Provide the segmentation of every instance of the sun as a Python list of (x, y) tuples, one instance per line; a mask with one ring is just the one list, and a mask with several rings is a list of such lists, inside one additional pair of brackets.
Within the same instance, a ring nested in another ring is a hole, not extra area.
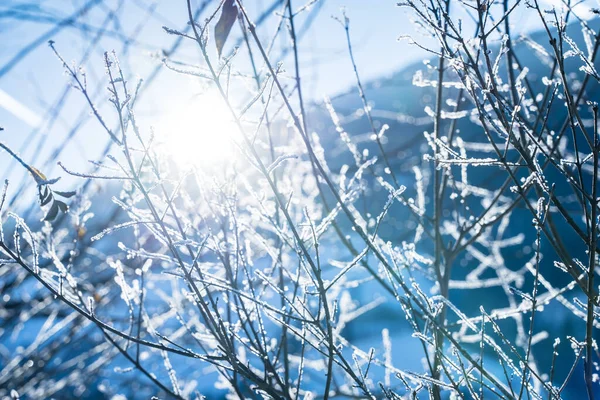
[(158, 122), (155, 127), (158, 138), (165, 148), (163, 149), (182, 167), (195, 166), (208, 168), (213, 167), (220, 167), (234, 160), (238, 151), (233, 141), (238, 129), (232, 118), (231, 114), (220, 94), (216, 90), (212, 89), (194, 96), (184, 103), (171, 105), (170, 109)]

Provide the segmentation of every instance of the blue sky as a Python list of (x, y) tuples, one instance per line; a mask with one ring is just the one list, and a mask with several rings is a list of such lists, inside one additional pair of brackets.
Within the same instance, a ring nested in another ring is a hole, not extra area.
[[(55, 26), (45, 20), (63, 20), (91, 0), (47, 0), (33, 1), (11, 0), (0, 6), (0, 12), (5, 13), (19, 9), (28, 20), (9, 18), (4, 14), (0, 33), (5, 39), (0, 51), (0, 123), (5, 129), (0, 138), (25, 158), (48, 174), (59, 173), (54, 162), (45, 162), (74, 127), (78, 126), (75, 138), (61, 154), (61, 159), (73, 169), (86, 168), (87, 159), (96, 159), (107, 141), (107, 137), (89, 115), (89, 109), (81, 95), (72, 89), (54, 124), (48, 124), (47, 111), (61, 96), (69, 82), (60, 63), (41, 38)], [(332, 16), (340, 17), (343, 7), (350, 19), (351, 36), (357, 64), (363, 81), (389, 75), (406, 65), (423, 57), (424, 53), (405, 41), (397, 41), (399, 36), (415, 33), (410, 17), (405, 10), (396, 6), (396, 0), (321, 0), (315, 4), (320, 10), (309, 31), (300, 41), (300, 54), (304, 92), (309, 99), (319, 102), (326, 96), (332, 96), (349, 88), (354, 84), (354, 77), (346, 46), (344, 29)], [(84, 67), (87, 72), (90, 90), (99, 103), (106, 97), (102, 52), (114, 50), (120, 58), (126, 73), (144, 78), (159, 64), (158, 50), (169, 48), (175, 38), (163, 32), (162, 25), (181, 30), (186, 24), (187, 12), (184, 0), (107, 0), (97, 4), (83, 17), (78, 20), (78, 29), (68, 26), (51, 36), (65, 60)], [(153, 83), (137, 107), (138, 118), (146, 126), (157, 124), (165, 113), (185, 102), (198, 88), (186, 78), (164, 70)], [(120, 18), (111, 21), (105, 34), (86, 58), (87, 47), (97, 33), (92, 29), (86, 32), (81, 27), (99, 27), (112, 11)], [(192, 45), (183, 46), (174, 58), (191, 63), (199, 62), (197, 51)], [(524, 14), (513, 19), (516, 30), (525, 31), (536, 27), (536, 22)], [(9, 61), (25, 47), (39, 39), (41, 43), (11, 68), (7, 68)], [(251, 18), (271, 4), (272, 0), (258, 0), (246, 3)], [(273, 14), (259, 31), (265, 41), (274, 30), (278, 17)], [(136, 42), (126, 49), (119, 38), (114, 38), (120, 31), (129, 36), (135, 34)], [(8, 170), (8, 157), (1, 157), (0, 170), (10, 178), (22, 171)], [(293, 65), (289, 57), (283, 60), (288, 71), (292, 73)], [(235, 27), (229, 45), (240, 35), (239, 28)], [(304, 12), (297, 22), (299, 30), (308, 12)], [(111, 116), (111, 110), (101, 107), (103, 114)], [(305, 2), (295, 1), (294, 7), (301, 7)], [(37, 124), (39, 131), (32, 131)]]
[[(30, 17), (38, 13), (45, 18), (63, 19), (80, 9), (87, 1), (48, 0), (36, 2), (11, 1), (0, 7), (1, 12), (24, 8), (30, 21), (7, 19), (0, 34), (6, 38), (0, 52), (4, 73), (0, 78), (0, 126), (6, 128), (0, 139), (22, 154), (26, 160), (33, 161), (39, 166), (69, 132), (72, 126), (86, 119), (76, 136), (76, 140), (62, 153), (74, 167), (82, 167), (88, 159), (93, 158), (106, 141), (106, 136), (99, 130), (96, 122), (89, 120), (87, 107), (82, 96), (71, 93), (56, 122), (50, 127), (46, 116), (47, 109), (60, 97), (69, 81), (60, 64), (44, 40), (10, 69), (8, 62), (24, 47), (34, 42), (54, 27), (40, 18)], [(356, 60), (364, 81), (393, 72), (416, 59), (419, 53), (405, 42), (397, 42), (398, 35), (405, 33), (410, 26), (407, 14), (392, 1), (330, 0), (322, 2), (321, 8), (308, 34), (300, 42), (301, 63), (306, 75), (303, 82), (306, 97), (320, 102), (325, 95), (331, 96), (350, 87), (354, 79), (346, 47), (344, 29), (332, 16), (340, 17), (343, 6), (351, 20), (351, 32)], [(110, 11), (118, 9), (120, 18), (118, 22), (127, 35), (139, 30), (136, 45), (129, 48), (126, 52), (119, 40), (108, 37), (116, 31), (114, 20), (109, 26), (110, 33), (104, 36), (83, 64), (88, 74), (88, 83), (94, 95), (103, 98), (106, 93), (103, 81), (102, 51), (115, 50), (127, 72), (145, 78), (160, 61), (151, 53), (169, 47), (175, 38), (164, 33), (162, 25), (180, 29), (187, 23), (187, 12), (184, 1), (163, 0), (155, 2), (148, 0), (125, 1), (119, 9), (119, 0), (109, 0), (95, 7), (79, 21), (87, 26), (99, 27)], [(169, 110), (175, 100), (181, 100), (189, 96), (189, 80), (167, 71), (160, 74), (149, 93), (138, 106), (138, 116), (150, 125), (156, 123), (157, 116)], [(81, 29), (66, 27), (52, 37), (65, 60), (78, 64), (83, 58), (89, 42), (95, 37), (95, 32), (82, 33)], [(258, 0), (247, 3), (250, 14), (255, 16), (272, 1)], [(193, 63), (199, 61), (193, 47), (182, 48), (180, 59)], [(261, 31), (264, 37), (274, 29), (278, 17), (272, 16)], [(6, 171), (7, 157), (1, 157), (0, 170)], [(153, 5), (157, 7), (151, 18), (145, 8)], [(43, 146), (37, 146), (43, 135), (47, 135)], [(288, 57), (286, 65), (291, 72), (292, 66)], [(35, 126), (40, 127), (39, 132), (31, 132)], [(56, 170), (51, 164), (47, 173)], [(305, 3), (297, 1), (297, 8)], [(239, 35), (239, 29), (231, 34)]]

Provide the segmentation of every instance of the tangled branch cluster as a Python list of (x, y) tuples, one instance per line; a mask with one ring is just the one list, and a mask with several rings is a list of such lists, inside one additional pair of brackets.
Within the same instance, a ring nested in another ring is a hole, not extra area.
[[(4, 301), (0, 311), (0, 340), (36, 332), (16, 353), (0, 355), (0, 395), (42, 398), (61, 393), (90, 394), (89, 383), (107, 396), (147, 394), (168, 398), (198, 398), (225, 395), (229, 398), (445, 398), (560, 399), (573, 381), (582, 381), (590, 400), (598, 393), (598, 285), (595, 281), (598, 243), (598, 76), (595, 59), (600, 45), (600, 25), (583, 19), (569, 4), (548, 11), (536, 1), (409, 0), (402, 2), (431, 42), (413, 42), (438, 60), (415, 69), (407, 93), (427, 99), (420, 110), (408, 113), (374, 108), (353, 54), (349, 18), (338, 19), (346, 35), (349, 61), (359, 90), (345, 96), (360, 106), (344, 111), (344, 98), (327, 100), (321, 109), (308, 107), (304, 98), (296, 21), (315, 6), (316, 0), (296, 9), (291, 1), (278, 2), (279, 27), (267, 42), (241, 0), (221, 2), (203, 23), (188, 0), (188, 29), (164, 29), (200, 52), (197, 66), (166, 57), (166, 68), (202, 81), (217, 91), (238, 131), (232, 140), (240, 156), (210, 168), (182, 167), (163, 155), (160, 139), (140, 128), (134, 106), (144, 82), (133, 83), (113, 52), (104, 54), (112, 116), (102, 115), (88, 91), (86, 75), (63, 60), (56, 44), (50, 45), (113, 145), (104, 162), (93, 165), (93, 172), (76, 172), (61, 164), (64, 172), (81, 178), (82, 187), (69, 206), (48, 196), (71, 197), (73, 193), (50, 191), (51, 182), (4, 146), (36, 179), (47, 221), (32, 224), (17, 215), (3, 201), (12, 188), (8, 183), (3, 190), (0, 279)], [(238, 13), (218, 42), (220, 54), (234, 20), (242, 28), (241, 46), (213, 58), (210, 31), (221, 11)], [(94, 227), (93, 199), (85, 195), (89, 182), (102, 182), (120, 191), (110, 199), (115, 208)], [(513, 34), (511, 21), (517, 13), (531, 13), (544, 31), (528, 38)], [(281, 35), (289, 39), (292, 67), (275, 62), (273, 46)], [(575, 328), (567, 334), (544, 319), (543, 309), (560, 310)], [(327, 113), (333, 130), (318, 124)], [(406, 367), (417, 348), (419, 360)], [(355, 130), (368, 132), (361, 141)]]

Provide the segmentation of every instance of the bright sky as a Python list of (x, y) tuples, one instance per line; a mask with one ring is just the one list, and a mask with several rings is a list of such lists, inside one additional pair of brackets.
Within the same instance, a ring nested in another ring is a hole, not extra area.
[[(60, 156), (71, 168), (85, 170), (87, 160), (97, 158), (107, 140), (97, 123), (89, 118), (89, 109), (81, 95), (71, 89), (53, 123), (49, 111), (63, 95), (69, 82), (60, 63), (46, 44), (49, 32), (66, 61), (85, 66), (90, 90), (95, 99), (103, 100), (106, 95), (102, 52), (115, 49), (125, 71), (146, 78), (159, 62), (159, 58), (154, 56), (159, 49), (168, 50), (175, 38), (164, 33), (162, 25), (181, 30), (186, 25), (187, 13), (184, 0), (75, 0), (71, 1), (35, 0), (28, 1), (6, 0), (0, 6), (0, 34), (6, 38), (0, 48), (0, 126), (5, 127), (0, 139), (22, 154), (25, 159), (44, 170), (48, 176), (58, 172), (55, 164), (43, 162), (60, 147), (63, 140), (70, 135), (74, 136)], [(354, 76), (347, 52), (344, 29), (332, 16), (340, 17), (343, 6), (350, 20), (350, 29), (356, 61), (363, 81), (391, 74), (406, 65), (417, 60), (423, 53), (406, 41), (397, 41), (399, 35), (414, 34), (413, 26), (405, 10), (396, 6), (396, 0), (320, 0), (316, 5), (322, 7), (310, 30), (299, 42), (304, 91), (308, 98), (317, 101), (345, 90), (354, 85)], [(198, 90), (188, 79), (164, 70), (138, 104), (138, 117), (148, 124), (155, 124), (181, 106)], [(63, 20), (88, 3), (92, 5), (88, 14), (78, 20), (76, 30), (71, 26), (55, 29), (55, 22)], [(89, 53), (89, 44), (95, 40), (97, 29), (113, 12), (119, 19), (113, 18), (99, 43)], [(189, 46), (175, 57), (195, 64), (199, 59), (196, 49)], [(259, 10), (266, 8), (273, 0), (246, 2), (250, 16), (256, 17)], [(524, 16), (514, 16), (515, 29), (528, 30), (536, 24)], [(274, 29), (277, 17), (273, 16), (261, 31), (265, 41)], [(135, 36), (135, 46), (123, 48), (121, 32)], [(9, 175), (7, 157), (0, 157), (0, 171)], [(24, 48), (30, 50), (15, 64), (10, 63)], [(294, 70), (290, 58), (283, 63), (288, 72)], [(7, 17), (8, 11), (17, 11), (18, 19)], [(295, 8), (302, 6), (306, 0), (292, 2)], [(303, 16), (297, 23), (298, 30), (302, 25)], [(240, 35), (235, 27), (232, 36)]]
[[(183, 30), (187, 22), (186, 0), (124, 0), (24, 1), (9, 0), (0, 4), (0, 35), (7, 38), (0, 47), (0, 124), (5, 129), (0, 135), (0, 139), (49, 176), (58, 175), (69, 181), (53, 162), (46, 162), (57, 150), (66, 165), (76, 170), (85, 171), (88, 167), (87, 160), (98, 158), (107, 141), (107, 136), (89, 116), (89, 109), (80, 93), (71, 89), (54, 120), (50, 110), (62, 97), (69, 82), (63, 68), (46, 43), (50, 33), (57, 49), (68, 63), (85, 66), (90, 91), (96, 100), (104, 100), (106, 93), (102, 53), (115, 49), (125, 71), (146, 79), (159, 62), (159, 58), (153, 57), (159, 49), (168, 49), (176, 38), (163, 32), (162, 26)], [(340, 16), (343, 6), (351, 20), (351, 32), (356, 60), (365, 81), (390, 73), (415, 60), (417, 53), (405, 42), (398, 42), (396, 38), (410, 27), (406, 13), (389, 0), (320, 0), (321, 8), (308, 33), (299, 40), (305, 97), (321, 102), (325, 95), (331, 96), (350, 87), (355, 79), (346, 48), (344, 28), (331, 16)], [(199, 89), (188, 79), (169, 71), (162, 71), (138, 104), (137, 110), (139, 121), (154, 125), (176, 113)], [(79, 30), (69, 26), (57, 30), (54, 22), (64, 20), (88, 3), (94, 4), (88, 13), (77, 21)], [(24, 174), (17, 170), (6, 156), (0, 158), (0, 173), (19, 183)], [(99, 43), (89, 52), (89, 43), (94, 42), (97, 30), (112, 12), (120, 17), (110, 23)], [(194, 46), (187, 46), (174, 58), (197, 64), (199, 58)], [(255, 17), (274, 0), (246, 2), (250, 15)], [(135, 45), (124, 49), (119, 36), (122, 32), (131, 35), (137, 33)], [(260, 31), (267, 41), (279, 17), (273, 16)], [(66, 148), (61, 151), (62, 141), (74, 134), (74, 140), (69, 140)], [(16, 63), (10, 63), (25, 49), (30, 50)], [(294, 66), (288, 57), (284, 66), (291, 72)], [(295, 9), (304, 5), (303, 1), (293, 1)], [(9, 11), (16, 12), (19, 18), (8, 18)], [(239, 36), (239, 28), (234, 27), (232, 37)], [(302, 28), (303, 17), (298, 19), (297, 30)]]

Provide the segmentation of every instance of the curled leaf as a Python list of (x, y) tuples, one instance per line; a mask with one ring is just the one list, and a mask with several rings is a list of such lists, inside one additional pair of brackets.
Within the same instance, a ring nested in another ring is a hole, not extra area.
[(40, 171), (36, 168), (32, 166), (30, 166), (30, 171), (34, 178), (38, 183), (47, 181), (47, 177)]
[(58, 215), (59, 207), (58, 202), (53, 202), (51, 206), (44, 219), (46, 221), (53, 221), (56, 217)]
[(54, 204), (56, 204), (60, 210), (64, 213), (68, 212), (68, 208), (67, 204), (59, 200), (56, 200)]
[(49, 189), (48, 186), (44, 186), (43, 192), (41, 188), (40, 189), (40, 198), (41, 206), (44, 206), (50, 202), (53, 198), (52, 194)]
[(223, 4), (221, 15), (215, 27), (215, 39), (217, 50), (219, 57), (221, 57), (223, 47), (236, 19), (238, 14), (238, 10), (235, 4), (235, 0), (226, 0)]
[(58, 191), (54, 190), (53, 193), (65, 198), (69, 198), (73, 197), (76, 193), (75, 191), (65, 191), (67, 192), (62, 191)]

